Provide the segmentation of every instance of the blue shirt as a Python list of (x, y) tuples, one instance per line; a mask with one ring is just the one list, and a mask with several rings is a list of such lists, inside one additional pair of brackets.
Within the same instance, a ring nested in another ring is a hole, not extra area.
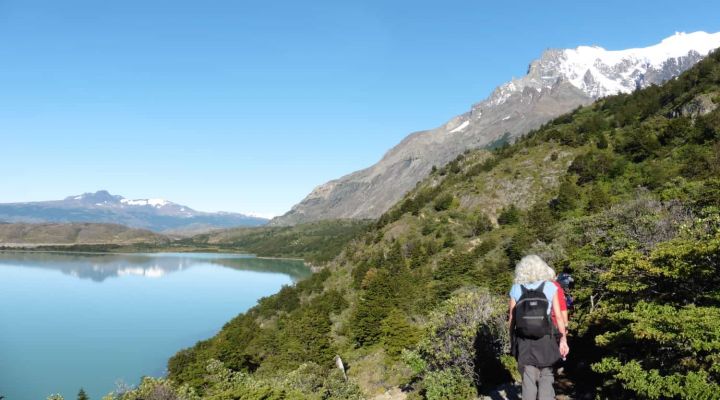
[[(522, 285), (527, 289), (536, 289), (544, 282), (546, 282), (543, 288), (543, 292), (548, 300), (548, 308), (547, 313), (550, 314), (552, 306), (553, 300), (557, 292), (557, 288), (555, 284), (549, 281), (538, 281)], [(509, 296), (517, 302), (520, 298), (522, 294), (522, 290), (520, 284), (513, 284), (509, 293)]]

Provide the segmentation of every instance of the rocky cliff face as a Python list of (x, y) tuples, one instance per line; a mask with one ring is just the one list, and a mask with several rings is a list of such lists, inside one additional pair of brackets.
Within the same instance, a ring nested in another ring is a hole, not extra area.
[(574, 49), (544, 51), (540, 59), (531, 62), (526, 76), (511, 81), (496, 88), (488, 98), (472, 106), (469, 112), (455, 117), (440, 127), (411, 134), (393, 148), (375, 165), (319, 186), (287, 213), (271, 221), (271, 225), (291, 225), (302, 222), (339, 218), (377, 218), (395, 203), (435, 166), (442, 166), (467, 149), (490, 147), (505, 141), (511, 141), (553, 118), (607, 95), (631, 92), (636, 89), (662, 83), (679, 75), (720, 45), (720, 33), (695, 32), (689, 34), (677, 33), (654, 46), (616, 51), (609, 51), (599, 47), (582, 46)]

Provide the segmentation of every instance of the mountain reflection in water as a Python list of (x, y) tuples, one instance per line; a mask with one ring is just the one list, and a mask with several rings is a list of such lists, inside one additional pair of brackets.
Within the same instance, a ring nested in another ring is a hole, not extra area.
[(293, 281), (298, 281), (312, 274), (301, 260), (259, 259), (253, 256), (240, 254), (188, 253), (139, 253), (133, 254), (42, 252), (8, 251), (0, 251), (0, 265), (7, 264), (56, 270), (75, 277), (100, 282), (110, 278), (132, 275), (150, 278), (160, 278), (170, 273), (187, 269), (199, 264), (213, 264), (238, 270), (273, 273), (280, 273), (290, 276)]

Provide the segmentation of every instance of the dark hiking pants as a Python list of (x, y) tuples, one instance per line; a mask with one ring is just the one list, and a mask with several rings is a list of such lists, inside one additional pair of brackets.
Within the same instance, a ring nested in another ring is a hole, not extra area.
[(539, 368), (537, 367), (527, 365), (522, 367), (522, 400), (555, 400), (555, 394), (553, 386), (554, 380), (553, 370), (552, 367)]

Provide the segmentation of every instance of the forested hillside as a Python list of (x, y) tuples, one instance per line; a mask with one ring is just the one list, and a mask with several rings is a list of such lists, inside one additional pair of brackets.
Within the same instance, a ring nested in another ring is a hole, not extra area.
[[(514, 264), (523, 254), (538, 253), (558, 271), (566, 270), (575, 276), (575, 308), (571, 314), (571, 352), (566, 371), (574, 395), (607, 398), (666, 398), (703, 399), (720, 398), (720, 154), (720, 54), (718, 50), (677, 79), (627, 95), (609, 97), (556, 119), (511, 145), (492, 151), (470, 151), (434, 172), (378, 221), (374, 227), (353, 241), (323, 271), (262, 301), (259, 305), (229, 322), (217, 336), (179, 353), (169, 361), (169, 380), (146, 379), (140, 389), (118, 396), (123, 399), (151, 398), (152, 393), (174, 393), (172, 398), (245, 399), (342, 399), (370, 397), (392, 387), (402, 386), (413, 399), (465, 399), (512, 378), (514, 363), (507, 355), (506, 300)], [(337, 353), (348, 365), (347, 384), (332, 362)]]
[(191, 238), (179, 241), (176, 245), (200, 248), (209, 247), (221, 251), (242, 251), (266, 257), (293, 257), (302, 258), (311, 263), (320, 263), (329, 261), (338, 255), (349, 241), (363, 232), (371, 225), (371, 221), (365, 220), (327, 220), (317, 222), (301, 224), (290, 227), (255, 227), (226, 229), (198, 235)]
[(101, 223), (0, 223), (0, 247), (26, 247), (41, 246), (46, 248), (53, 245), (63, 246), (76, 245), (92, 245), (101, 244), (106, 245), (129, 246), (139, 244), (147, 246), (159, 246), (168, 244), (169, 239), (163, 235), (148, 230), (131, 228), (122, 225)]

